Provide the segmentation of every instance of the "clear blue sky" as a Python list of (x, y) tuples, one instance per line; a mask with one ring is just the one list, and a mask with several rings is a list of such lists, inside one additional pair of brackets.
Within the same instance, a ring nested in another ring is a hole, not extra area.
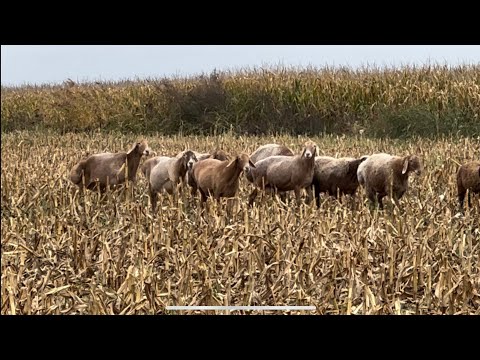
[(215, 68), (222, 70), (256, 66), (283, 64), (284, 65), (347, 65), (353, 67), (369, 64), (396, 66), (404, 64), (422, 64), (430, 62), (453, 65), (460, 63), (480, 63), (480, 46), (476, 45), (374, 45), (337, 45), (240, 45), (191, 46), (187, 45), (151, 46), (121, 46), (115, 45), (102, 46), (82, 45), (76, 46), (46, 45), (26, 46), (5, 46), (1, 45), (1, 85), (20, 85), (26, 83), (36, 84), (61, 82), (69, 78), (75, 81), (115, 80), (138, 77), (161, 77), (175, 74), (188, 75), (211, 71)]

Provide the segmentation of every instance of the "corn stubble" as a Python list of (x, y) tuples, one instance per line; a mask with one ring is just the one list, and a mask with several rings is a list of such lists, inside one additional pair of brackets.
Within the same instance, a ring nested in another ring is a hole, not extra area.
[[(138, 185), (102, 196), (91, 191), (81, 196), (67, 179), (68, 171), (81, 156), (98, 151), (125, 149), (137, 138), (118, 134), (90, 136), (82, 135), (17, 132), (2, 135), (1, 206), (2, 257), (1, 314), (166, 314), (165, 306), (173, 305), (315, 305), (316, 311), (284, 311), (292, 314), (480, 314), (480, 234), (479, 230), (480, 202), (476, 197), (472, 207), (459, 217), (455, 189), (455, 174), (459, 162), (478, 157), (479, 141), (471, 138), (436, 140), (368, 140), (357, 137), (341, 138), (330, 136), (315, 138), (321, 154), (339, 156), (357, 156), (382, 151), (398, 154), (415, 153), (424, 158), (425, 174), (419, 178), (413, 178), (400, 210), (390, 206), (384, 211), (372, 211), (367, 204), (363, 189), (359, 190), (356, 207), (348, 198), (341, 204), (330, 198), (322, 198), (320, 210), (312, 204), (296, 208), (293, 199), (288, 207), (269, 197), (260, 197), (252, 210), (247, 207), (247, 197), (252, 188), (243, 177), (232, 217), (227, 216), (225, 199), (219, 204), (210, 201), (207, 212), (199, 213), (199, 201), (185, 191), (176, 199), (160, 195), (157, 215), (151, 212), (144, 177), (138, 172)], [(260, 144), (271, 142), (285, 143), (297, 152), (305, 139), (292, 137), (234, 137), (226, 135), (218, 138), (200, 137), (147, 137), (149, 145), (160, 154), (173, 155), (187, 147), (201, 151), (220, 147), (232, 154), (244, 150), (251, 152)], [(233, 311), (232, 314), (282, 314), (278, 311)], [(224, 313), (220, 311), (183, 311), (187, 314)]]

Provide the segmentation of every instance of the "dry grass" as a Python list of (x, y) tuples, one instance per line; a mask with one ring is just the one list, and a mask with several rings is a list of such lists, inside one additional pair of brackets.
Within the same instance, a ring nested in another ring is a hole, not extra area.
[[(218, 205), (211, 202), (208, 214), (200, 215), (195, 201), (187, 193), (177, 202), (163, 196), (158, 214), (151, 214), (144, 178), (138, 173), (139, 185), (124, 192), (111, 193), (103, 200), (98, 194), (88, 192), (83, 200), (65, 177), (74, 163), (88, 152), (127, 150), (136, 137), (120, 135), (63, 135), (21, 132), (2, 135), (1, 204), (2, 314), (164, 314), (166, 305), (315, 305), (319, 314), (480, 314), (480, 201), (476, 197), (473, 208), (458, 217), (455, 193), (455, 173), (459, 163), (479, 156), (480, 140), (471, 138), (440, 140), (378, 141), (349, 137), (330, 137), (314, 138), (322, 154), (356, 156), (381, 151), (398, 154), (417, 153), (425, 159), (425, 175), (412, 179), (410, 190), (402, 200), (403, 214), (391, 207), (380, 213), (362, 205), (353, 211), (348, 202), (342, 204), (326, 198), (319, 209), (308, 205), (283, 207), (273, 199), (267, 197), (251, 210), (246, 199), (251, 186), (242, 180), (236, 211), (231, 219), (225, 216), (225, 201)], [(172, 155), (187, 147), (202, 151), (218, 146), (230, 153), (246, 150), (252, 151), (260, 144), (275, 141), (285, 143), (297, 151), (305, 139), (291, 137), (265, 138), (224, 136), (216, 138), (148, 137), (150, 146), (159, 153)], [(360, 190), (359, 198), (365, 200), (364, 192)]]

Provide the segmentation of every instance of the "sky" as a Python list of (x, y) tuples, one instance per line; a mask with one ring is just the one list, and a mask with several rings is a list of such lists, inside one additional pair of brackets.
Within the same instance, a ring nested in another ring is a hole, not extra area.
[(194, 45), (62, 45), (1, 45), (1, 84), (5, 86), (13, 85), (53, 83), (60, 83), (69, 78), (75, 81), (89, 81), (114, 80), (178, 75), (187, 76), (219, 70), (233, 70), (246, 67), (262, 67), (274, 65), (297, 66), (349, 66), (353, 68), (369, 64), (380, 66), (399, 66), (407, 64), (416, 64), (437, 63), (450, 65), (480, 63), (480, 45), (474, 45)]

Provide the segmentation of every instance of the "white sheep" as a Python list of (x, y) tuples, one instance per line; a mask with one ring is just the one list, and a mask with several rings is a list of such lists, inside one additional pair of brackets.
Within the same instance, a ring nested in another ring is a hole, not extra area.
[(363, 162), (359, 166), (357, 172), (357, 176), (359, 184), (364, 186), (369, 200), (373, 204), (378, 201), (380, 208), (383, 209), (383, 197), (392, 195), (395, 202), (398, 206), (398, 201), (408, 189), (408, 178), (410, 173), (413, 172), (418, 175), (422, 174), (423, 168), (422, 162), (419, 157), (415, 155), (411, 155), (402, 157), (383, 153), (378, 153), (370, 156)]
[(191, 151), (188, 150), (183, 153), (181, 157), (156, 157), (156, 165), (151, 169), (149, 179), (149, 190), (152, 206), (152, 210), (155, 211), (157, 200), (157, 193), (163, 190), (170, 194), (174, 194), (177, 184), (185, 181), (185, 176), (187, 172), (197, 160), (195, 154)]

